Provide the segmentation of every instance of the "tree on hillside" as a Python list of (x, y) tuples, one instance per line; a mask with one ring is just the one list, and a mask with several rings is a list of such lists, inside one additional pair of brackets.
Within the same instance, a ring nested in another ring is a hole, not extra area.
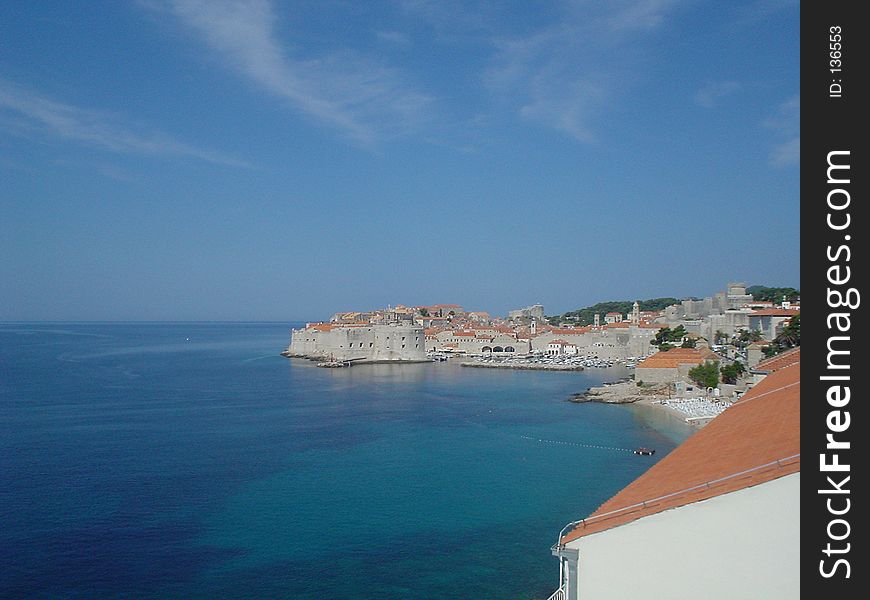
[(736, 361), (728, 365), (721, 367), (720, 371), (723, 383), (731, 384), (735, 384), (740, 376), (745, 372), (745, 368), (742, 362)]
[(751, 294), (756, 301), (768, 301), (777, 303), (781, 302), (784, 298), (789, 301), (793, 302), (799, 299), (800, 295), (800, 291), (791, 287), (769, 287), (757, 285), (747, 288), (747, 293)]
[(652, 345), (659, 346), (660, 350), (663, 344), (677, 342), (682, 343), (683, 339), (688, 334), (683, 325), (680, 325), (672, 330), (670, 327), (665, 327), (659, 330), (650, 342)]
[(782, 328), (781, 332), (775, 337), (775, 342), (786, 348), (800, 346), (800, 312), (790, 319), (788, 324)]
[(800, 346), (800, 314), (798, 313), (789, 320), (788, 324), (783, 327), (771, 344), (764, 348), (764, 353), (766, 357), (771, 357), (793, 347)]
[[(605, 315), (609, 312), (617, 312), (623, 314), (631, 313), (633, 301), (607, 301), (573, 311), (567, 312), (561, 315), (548, 316), (546, 318), (551, 325), (556, 325), (560, 323), (570, 321), (582, 326), (594, 324), (594, 314)], [(655, 298), (638, 301), (641, 311), (659, 311), (673, 304), (680, 303), (677, 298)]]
[(753, 342), (763, 340), (762, 335), (759, 331), (742, 329), (732, 340), (733, 345), (739, 348), (744, 348)]
[(424, 317), (430, 317), (428, 309), (424, 308), (422, 308), (419, 310), (419, 314)]
[(706, 361), (690, 370), (688, 374), (690, 379), (702, 388), (715, 388), (719, 382), (719, 363), (716, 361)]

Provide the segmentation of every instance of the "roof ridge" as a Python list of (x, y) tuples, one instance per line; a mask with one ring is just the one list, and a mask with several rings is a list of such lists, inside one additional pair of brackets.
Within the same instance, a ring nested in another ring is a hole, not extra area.
[(597, 514), (594, 513), (588, 517), (572, 523), (575, 525), (605, 518), (635, 508), (642, 507), (646, 508), (648, 504), (651, 504), (666, 499), (671, 498), (694, 491), (702, 489), (707, 489), (717, 484), (773, 466), (783, 467), (785, 462), (800, 458), (800, 452), (789, 456), (783, 457), (733, 473), (705, 482), (657, 497), (647, 499), (603, 513)]
[[(742, 398), (733, 403), (732, 407), (737, 406), (741, 406), (759, 398), (761, 398), (770, 394), (781, 391), (800, 384), (800, 380), (789, 384), (749, 397)], [(781, 370), (789, 367), (783, 367)], [(795, 365), (789, 365), (790, 367)], [(748, 391), (746, 395), (749, 395)]]

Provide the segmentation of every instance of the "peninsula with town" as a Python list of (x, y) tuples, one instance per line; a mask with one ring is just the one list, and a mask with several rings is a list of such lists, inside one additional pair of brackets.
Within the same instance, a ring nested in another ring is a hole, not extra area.
[(800, 309), (799, 292), (792, 288), (747, 287), (745, 283), (731, 282), (721, 291), (701, 299), (660, 298), (622, 302), (608, 302), (556, 316), (546, 316), (543, 304), (512, 310), (502, 317), (452, 304), (421, 306), (392, 306), (378, 310), (335, 313), (327, 322), (313, 322), (291, 332), (291, 341), (283, 356), (313, 360), (318, 366), (336, 368), (379, 363), (458, 362), (462, 367), (549, 370), (579, 370), (624, 365), (630, 374), (622, 380), (578, 392), (571, 400), (613, 403), (642, 402), (659, 404), (694, 425), (704, 425), (752, 387), (764, 373), (764, 361), (799, 345)]
[[(539, 369), (581, 369), (622, 365), (623, 379), (574, 393), (573, 402), (638, 403), (654, 406), (698, 428), (693, 435), (592, 512), (563, 526), (550, 550), (559, 563), (557, 586), (547, 600), (578, 600), (588, 597), (615, 599), (643, 596), (659, 598), (693, 597), (699, 589), (714, 590), (723, 597), (797, 597), (800, 463), (800, 297), (797, 289), (751, 286), (734, 282), (716, 294), (700, 299), (661, 298), (643, 301), (605, 302), (557, 316), (546, 316), (541, 304), (512, 311), (502, 318), (450, 304), (334, 314), (329, 322), (311, 323), (294, 331), (285, 356), (316, 360), (319, 366), (346, 366), (384, 362), (458, 361), (461, 366)], [(625, 571), (626, 549), (630, 548), (646, 567)], [(634, 449), (640, 460), (655, 454), (655, 448)]]

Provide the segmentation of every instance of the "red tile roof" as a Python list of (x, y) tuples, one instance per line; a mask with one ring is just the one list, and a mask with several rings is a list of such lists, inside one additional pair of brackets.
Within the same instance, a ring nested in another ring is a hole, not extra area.
[(554, 328), (550, 329), (550, 332), (557, 335), (574, 335), (583, 334), (591, 331), (591, 327), (577, 327), (575, 328)]
[(768, 376), (733, 405), (608, 501), (562, 538), (562, 543), (606, 530), (654, 514), (763, 483), (800, 471), (800, 365), (799, 361)]
[(706, 349), (686, 348), (677, 347), (670, 350), (657, 352), (636, 365), (636, 368), (676, 368), (680, 365), (685, 364), (697, 365), (707, 360), (715, 360), (719, 357), (714, 353)]

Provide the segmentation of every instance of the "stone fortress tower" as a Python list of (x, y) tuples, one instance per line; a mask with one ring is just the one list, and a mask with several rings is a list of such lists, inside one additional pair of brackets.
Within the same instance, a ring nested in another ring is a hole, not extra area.
[(286, 352), (286, 356), (325, 360), (364, 362), (404, 362), (427, 361), (423, 328), (416, 325), (368, 324), (343, 325), (328, 323), (310, 323), (304, 328), (291, 330), (291, 342)]

